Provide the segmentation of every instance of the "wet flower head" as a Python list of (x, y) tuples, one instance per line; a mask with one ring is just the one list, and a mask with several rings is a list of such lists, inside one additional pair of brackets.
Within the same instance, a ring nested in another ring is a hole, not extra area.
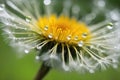
[(90, 32), (86, 25), (85, 24), (81, 22), (77, 22), (75, 19), (71, 19), (65, 16), (55, 17), (57, 16), (53, 15), (49, 17), (41, 17), (38, 22), (37, 25), (38, 23), (38, 25), (41, 29), (43, 36), (50, 39), (55, 41), (59, 43), (65, 43), (73, 45), (71, 44), (77, 44), (82, 41), (84, 41), (88, 39), (87, 36), (87, 34), (90, 34)]
[[(7, 34), (8, 38), (11, 42), (12, 47), (17, 47), (22, 51), (26, 53), (34, 49), (38, 51), (38, 53), (36, 57), (36, 59), (41, 61), (46, 62), (46, 65), (57, 68), (67, 71), (75, 70), (81, 72), (88, 71), (92, 74), (95, 70), (102, 69), (106, 69), (106, 67), (111, 66), (117, 69), (117, 65), (120, 54), (120, 39), (119, 34), (120, 36), (119, 27), (120, 23), (119, 22), (120, 18), (119, 11), (116, 9), (109, 9), (105, 6), (108, 6), (104, 0), (90, 0), (93, 2), (91, 3), (85, 2), (82, 3), (78, 1), (70, 0), (59, 1), (57, 0), (30, 0), (32, 1), (24, 0), (6, 0), (5, 3), (0, 5), (0, 20), (3, 24), (4, 35), (5, 34)], [(83, 5), (87, 5), (87, 7), (85, 6)]]

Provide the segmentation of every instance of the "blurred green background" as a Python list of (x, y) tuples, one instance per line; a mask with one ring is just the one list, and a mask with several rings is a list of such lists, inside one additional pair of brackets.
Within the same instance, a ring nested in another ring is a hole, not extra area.
[[(19, 57), (13, 49), (13, 48), (10, 47), (8, 43), (7, 44), (4, 38), (3, 40), (2, 32), (3, 34), (1, 27), (0, 29), (0, 80), (33, 80), (40, 66), (40, 63), (36, 61), (35, 60), (35, 54), (36, 53), (32, 52), (28, 54), (26, 54), (22, 57)], [(120, 67), (119, 65), (118, 69), (114, 69), (110, 68), (105, 71), (101, 71), (91, 74), (89, 73), (81, 74), (74, 72), (69, 73), (56, 70), (51, 70), (49, 74), (46, 76), (44, 80), (120, 80)], [(118, 0), (109, 0), (109, 4), (110, 3), (114, 6), (120, 8), (120, 1)], [(90, 0), (85, 0), (88, 1)], [(81, 1), (83, 0), (79, 0)]]

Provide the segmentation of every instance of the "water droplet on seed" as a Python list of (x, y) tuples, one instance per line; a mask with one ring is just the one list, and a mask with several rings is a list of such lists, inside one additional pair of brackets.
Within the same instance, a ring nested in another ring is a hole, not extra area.
[(68, 37), (67, 35), (67, 40), (70, 40), (71, 39), (71, 35), (69, 35)]
[(89, 70), (90, 73), (94, 73), (94, 70), (92, 69)]
[(109, 23), (107, 26), (108, 29), (113, 29), (113, 23)]
[(113, 26), (109, 26), (108, 24), (107, 28), (111, 30), (112, 28), (113, 30)]
[(29, 50), (28, 51), (27, 49), (23, 51), (27, 54), (29, 53)]
[(29, 16), (27, 16), (25, 20), (27, 21), (25, 22), (31, 23), (29, 22), (33, 19)]
[(97, 5), (98, 6), (102, 8), (106, 5), (105, 1), (103, 0), (98, 0)]
[(3, 11), (5, 6), (4, 4), (0, 4), (0, 11)]
[(16, 40), (16, 38), (14, 37), (11, 38), (14, 40)]
[(51, 34), (49, 34), (48, 37), (51, 38), (54, 36)]
[(117, 60), (113, 59), (112, 61), (113, 63), (117, 63)]
[(43, 47), (41, 46), (40, 46), (35, 47), (39, 50)]
[(84, 43), (82, 42), (84, 41), (80, 41), (79, 43), (78, 41), (78, 46), (81, 47), (82, 47)]
[(113, 23), (110, 22), (108, 25), (113, 26)]
[(50, 54), (50, 58), (52, 59), (56, 59), (57, 60), (58, 59), (56, 55), (52, 54)]
[(89, 46), (91, 50), (92, 49), (95, 47), (92, 45)]
[(64, 62), (62, 66), (65, 71), (69, 71), (69, 67), (65, 64), (64, 65)]
[(87, 33), (83, 33), (82, 36), (82, 38), (86, 38), (87, 37)]
[(51, 0), (44, 0), (44, 3), (45, 5), (49, 5), (51, 2)]
[(44, 29), (45, 30), (47, 31), (48, 30), (48, 26), (45, 26)]
[(11, 24), (7, 23), (5, 24), (8, 26)]
[(36, 56), (35, 59), (38, 60), (40, 59), (40, 56)]
[(78, 36), (75, 36), (74, 40), (78, 40)]

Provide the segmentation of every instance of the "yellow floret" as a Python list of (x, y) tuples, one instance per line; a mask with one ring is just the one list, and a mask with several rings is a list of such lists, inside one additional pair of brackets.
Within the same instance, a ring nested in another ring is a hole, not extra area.
[(89, 29), (84, 23), (80, 22), (79, 23), (76, 19), (67, 17), (68, 16), (62, 16), (64, 15), (57, 17), (54, 15), (51, 16), (47, 17), (48, 16), (40, 17), (39, 19), (37, 23), (37, 24), (40, 28), (42, 32), (43, 36), (46, 36), (44, 37), (49, 38), (58, 42), (73, 44), (76, 44), (81, 41), (85, 41), (89, 39), (90, 37), (90, 33)]

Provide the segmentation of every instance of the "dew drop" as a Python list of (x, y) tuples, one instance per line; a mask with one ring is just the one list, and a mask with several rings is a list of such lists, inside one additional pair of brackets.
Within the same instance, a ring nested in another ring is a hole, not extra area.
[(92, 45), (89, 46), (91, 50), (92, 49), (95, 47)]
[(69, 71), (69, 67), (63, 63), (63, 65), (62, 65), (64, 70), (67, 71)]
[(44, 29), (45, 30), (47, 31), (48, 30), (48, 26), (45, 26)]
[(69, 35), (68, 37), (67, 35), (67, 40), (70, 40), (71, 39), (71, 35)]
[(57, 60), (58, 59), (56, 55), (52, 54), (50, 56), (51, 59), (56, 59)]
[(76, 36), (75, 35), (74, 40), (78, 40), (78, 36)]
[(82, 38), (86, 38), (87, 37), (87, 33), (83, 33), (82, 36)]
[(92, 69), (89, 70), (90, 73), (94, 73), (94, 70)]
[(11, 34), (13, 32), (8, 31), (8, 34)]
[(40, 59), (40, 56), (36, 56), (35, 59), (38, 60)]
[(101, 7), (105, 7), (106, 4), (104, 0), (99, 0), (97, 3), (98, 6)]
[(26, 20), (25, 18), (26, 22), (31, 23), (29, 22), (33, 19), (29, 16), (26, 16)]
[(9, 30), (7, 29), (4, 31), (7, 32), (9, 34), (13, 33)]
[(43, 47), (41, 46), (40, 46), (35, 47), (39, 50)]
[(45, 5), (49, 5), (51, 2), (51, 0), (44, 0), (44, 3)]
[(108, 25), (113, 26), (113, 23), (110, 22)]
[(120, 46), (114, 46), (113, 48), (117, 50), (120, 49)]
[(28, 51), (27, 49), (23, 51), (27, 54), (29, 53), (29, 50)]
[(51, 38), (54, 36), (51, 34), (49, 34), (48, 37)]
[(16, 40), (18, 38), (12, 37), (13, 40)]
[(80, 68), (81, 67), (85, 66), (83, 64), (79, 64)]
[(0, 4), (0, 11), (3, 11), (5, 6), (4, 4)]
[(81, 42), (78, 42), (78, 46), (81, 47), (83, 46), (83, 41), (79, 41)]
[(113, 30), (113, 23), (109, 23), (107, 26), (107, 28), (111, 30), (112, 28)]
[(9, 26), (11, 24), (7, 22), (6, 21), (6, 25)]
[(114, 28), (111, 26), (107, 26), (107, 28), (111, 30), (112, 29)]
[(113, 59), (112, 60), (113, 63), (117, 63), (117, 60)]

